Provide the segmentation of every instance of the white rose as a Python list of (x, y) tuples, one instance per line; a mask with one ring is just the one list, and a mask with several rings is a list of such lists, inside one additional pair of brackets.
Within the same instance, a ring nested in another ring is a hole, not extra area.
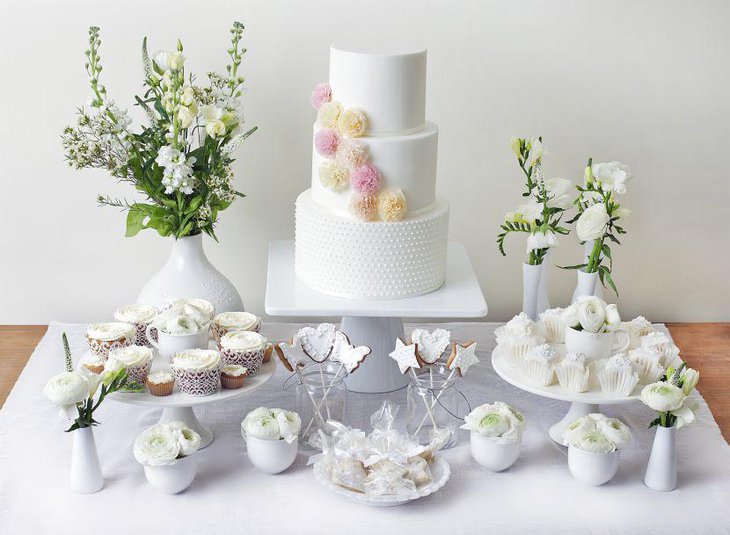
[(271, 411), (278, 424), (281, 437), (291, 444), (297, 437), (301, 426), (301, 420), (299, 416), (296, 412), (293, 412), (275, 408)]
[(613, 161), (609, 162), (593, 164), (591, 170), (595, 181), (600, 182), (601, 189), (605, 192), (612, 191), (616, 193), (622, 194), (626, 192), (625, 182), (631, 179), (632, 175), (628, 166), (618, 161)]
[(196, 114), (189, 108), (184, 106), (179, 109), (178, 114), (178, 120), (182, 128), (188, 128), (192, 124), (196, 117)]
[(667, 382), (658, 382), (647, 385), (642, 389), (640, 394), (642, 402), (657, 412), (662, 412), (679, 410), (683, 406), (686, 396), (681, 388)]
[(699, 379), (699, 372), (694, 369), (690, 368), (684, 368), (680, 375), (682, 382), (682, 389), (685, 395), (689, 395), (694, 389), (698, 383)]
[(195, 96), (193, 88), (189, 86), (184, 86), (180, 99), (180, 101), (183, 106), (190, 107), (195, 101)]
[(173, 464), (180, 454), (180, 444), (171, 427), (166, 424), (159, 424), (142, 432), (135, 441), (133, 447), (133, 452), (136, 460), (141, 464), (151, 466), (156, 466)]
[(610, 453), (616, 450), (616, 446), (600, 432), (596, 431), (591, 433), (586, 434), (576, 441), (571, 443), (575, 447), (583, 451), (595, 453)]
[(549, 197), (547, 205), (555, 208), (566, 209), (572, 205), (572, 198), (568, 193), (572, 187), (572, 183), (570, 180), (561, 178), (552, 178), (545, 180), (545, 187)]
[(538, 230), (535, 233), (528, 235), (526, 242), (526, 250), (527, 254), (534, 250), (554, 247), (558, 245), (557, 238), (554, 232), (549, 230), (545, 232)]
[(265, 415), (251, 417), (251, 415), (247, 416), (243, 421), (242, 428), (246, 436), (249, 436), (265, 440), (279, 440), (281, 436), (279, 425), (275, 417), (269, 413), (269, 415)]
[(610, 418), (605, 418), (596, 422), (597, 430), (601, 432), (605, 437), (615, 445), (616, 449), (620, 449), (628, 445), (631, 440), (631, 432), (629, 428), (618, 419)]
[(578, 308), (576, 304), (572, 304), (567, 307), (563, 309), (560, 316), (563, 323), (568, 327), (576, 327), (580, 325), (580, 322), (578, 316)]
[(164, 71), (175, 70), (179, 70), (183, 66), (185, 59), (184, 55), (180, 52), (176, 51), (175, 52), (161, 51), (154, 55), (154, 61), (160, 69)]
[(166, 423), (171, 429), (180, 446), (180, 456), (188, 456), (196, 452), (200, 447), (201, 437), (198, 433), (186, 426), (184, 422), (178, 421), (174, 421)]
[(584, 331), (595, 333), (602, 332), (606, 319), (606, 303), (601, 299), (594, 296), (581, 296), (577, 302), (577, 314), (580, 325)]
[(216, 138), (225, 135), (226, 129), (225, 125), (223, 121), (217, 120), (211, 120), (206, 122), (205, 129), (207, 134), (212, 138)]
[(76, 371), (72, 372), (64, 372), (53, 377), (47, 382), (44, 388), (44, 393), (51, 402), (61, 407), (73, 406), (87, 399), (90, 393), (90, 386), (87, 377), (81, 372)]
[(621, 325), (621, 320), (616, 304), (611, 304), (606, 306), (605, 310), (606, 316), (606, 324), (612, 327), (617, 327)]
[(579, 240), (583, 242), (591, 240), (600, 239), (605, 233), (607, 224), (610, 220), (604, 203), (597, 203), (586, 209), (579, 217), (576, 226), (576, 230)]

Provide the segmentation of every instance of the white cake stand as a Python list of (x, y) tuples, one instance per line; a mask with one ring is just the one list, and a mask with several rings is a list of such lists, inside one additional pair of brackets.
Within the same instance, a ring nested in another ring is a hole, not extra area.
[[(593, 379), (591, 379), (591, 390), (583, 393), (576, 393), (565, 390), (558, 383), (548, 386), (537, 386), (529, 381), (523, 372), (517, 367), (511, 367), (508, 362), (497, 348), (492, 352), (492, 367), (501, 378), (513, 386), (530, 393), (547, 398), (570, 402), (570, 408), (564, 417), (549, 428), (549, 436), (556, 442), (562, 445), (562, 436), (567, 426), (579, 418), (589, 414), (599, 412), (599, 405), (622, 404), (632, 402), (638, 399), (639, 395), (621, 396), (602, 392)], [(561, 343), (552, 345), (559, 354), (564, 353), (564, 347)]]
[(313, 316), (317, 317), (342, 316), (341, 330), (346, 333), (353, 344), (370, 346), (372, 351), (359, 368), (347, 378), (347, 386), (349, 390), (362, 393), (383, 393), (401, 389), (409, 383), (409, 377), (400, 373), (396, 364), (388, 355), (395, 347), (395, 338), (404, 336), (402, 318), (473, 318), (485, 316), (489, 310), (463, 245), (455, 242), (448, 243), (446, 282), (439, 290), (423, 295), (409, 298), (385, 300), (367, 299), (349, 299), (325, 295), (308, 288), (296, 278), (294, 264), (294, 241), (275, 241), (270, 244), (265, 309), (267, 314), (274, 316)]
[(268, 362), (263, 364), (256, 375), (245, 379), (243, 388), (237, 389), (221, 389), (216, 393), (206, 396), (190, 396), (179, 391), (176, 384), (171, 395), (167, 396), (154, 396), (147, 391), (139, 393), (125, 392), (119, 392), (112, 394), (110, 398), (118, 402), (149, 407), (163, 408), (159, 423), (174, 421), (182, 421), (201, 435), (201, 449), (213, 443), (214, 434), (210, 429), (203, 426), (197, 418), (193, 409), (194, 407), (228, 400), (249, 394), (269, 381), (274, 374), (276, 367), (276, 358), (271, 358)]

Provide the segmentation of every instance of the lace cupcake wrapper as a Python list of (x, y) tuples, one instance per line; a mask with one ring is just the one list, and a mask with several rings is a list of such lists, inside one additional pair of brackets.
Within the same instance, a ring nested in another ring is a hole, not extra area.
[(250, 376), (255, 375), (259, 370), (263, 362), (264, 358), (265, 349), (262, 349), (254, 351), (239, 351), (227, 349), (221, 349), (220, 352), (222, 361), (224, 365), (239, 365), (247, 368), (247, 375)]
[(177, 381), (179, 390), (183, 393), (193, 396), (206, 396), (216, 393), (220, 387), (220, 367), (209, 370), (185, 370), (173, 367), (171, 367)]
[(93, 354), (106, 360), (111, 350), (131, 346), (135, 340), (134, 336), (119, 338), (121, 339), (109, 340), (98, 340), (87, 336), (86, 338), (90, 349)]
[(151, 368), (151, 361), (141, 366), (131, 366), (127, 368), (127, 373), (128, 381), (136, 383), (140, 385), (144, 385)]

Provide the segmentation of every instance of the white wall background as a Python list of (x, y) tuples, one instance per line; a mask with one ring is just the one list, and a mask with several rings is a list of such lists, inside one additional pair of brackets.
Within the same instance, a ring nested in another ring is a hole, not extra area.
[[(174, 47), (176, 37), (183, 39), (191, 70), (224, 69), (229, 25), (236, 18), (246, 24), (247, 117), (261, 128), (239, 153), (236, 184), (249, 196), (224, 213), (219, 229), (220, 245), (207, 240), (208, 255), (238, 286), (250, 310), (262, 314), (268, 241), (293, 237), (293, 202), (310, 181), (310, 130), (314, 115), (307, 101), (312, 86), (327, 77), (329, 43), (352, 36), (374, 39), (406, 36), (429, 47), (427, 116), (441, 126), (438, 190), (452, 201), (451, 238), (465, 242), (490, 305), (490, 320), (505, 320), (521, 307), (521, 271), (524, 243), (518, 236), (508, 242), (509, 258), (500, 257), (494, 241), (503, 213), (520, 203), (521, 177), (508, 144), (511, 135), (543, 135), (550, 154), (545, 161), (546, 174), (580, 180), (586, 157), (625, 160), (636, 174), (624, 202), (633, 212), (624, 246), (615, 249), (615, 278), (621, 291), (620, 306), (626, 316), (643, 313), (654, 320), (730, 320), (729, 245), (730, 67), (730, 3), (723, 1), (560, 1), (310, 0), (303, 2), (277, 0), (113, 1), (4, 0), (0, 8), (0, 99), (4, 124), (0, 131), (0, 323), (45, 323), (52, 319), (77, 321), (107, 318), (116, 306), (133, 301), (142, 284), (165, 260), (171, 243), (146, 230), (134, 239), (124, 238), (124, 217), (113, 210), (96, 208), (95, 194), (131, 195), (101, 172), (74, 172), (65, 166), (58, 135), (89, 95), (83, 67), (87, 25), (101, 25), (105, 85), (118, 102), (128, 105), (141, 80), (139, 52), (142, 36), (149, 35), (151, 50)], [(569, 300), (576, 274), (554, 269), (551, 294), (554, 304)], [(574, 263), (580, 256), (575, 236), (563, 239), (555, 258), (558, 263)]]

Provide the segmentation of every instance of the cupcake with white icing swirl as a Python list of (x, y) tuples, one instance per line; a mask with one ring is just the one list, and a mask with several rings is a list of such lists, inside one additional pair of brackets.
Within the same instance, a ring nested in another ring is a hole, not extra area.
[(249, 376), (255, 375), (259, 370), (264, 360), (264, 356), (269, 346), (266, 338), (258, 333), (247, 331), (231, 331), (223, 335), (220, 341), (220, 350), (222, 359), (225, 365), (232, 364), (239, 365), (245, 367), (248, 371)]
[(136, 329), (134, 325), (123, 322), (92, 323), (87, 329), (86, 338), (92, 353), (104, 359), (108, 357), (110, 351), (117, 348), (126, 347), (130, 345), (134, 342), (136, 335)]
[(194, 396), (203, 396), (215, 393), (220, 388), (220, 372), (222, 365), (221, 357), (218, 351), (205, 349), (189, 349), (174, 355), (171, 367), (177, 381), (180, 391), (186, 394)]
[[(140, 304), (124, 305), (117, 309), (114, 316), (115, 320), (131, 324), (136, 327), (136, 337), (134, 343), (136, 345), (151, 347), (152, 344), (148, 340), (146, 332), (147, 326), (152, 323), (159, 312), (157, 308), (151, 305)], [(151, 331), (151, 334), (156, 341), (156, 331)]]
[(215, 316), (211, 326), (211, 333), (217, 344), (220, 350), (220, 340), (222, 336), (232, 331), (248, 331), (257, 332), (260, 330), (261, 322), (260, 318), (253, 314), (248, 312), (225, 312)]
[(149, 347), (143, 346), (131, 345), (131, 346), (115, 349), (111, 351), (105, 365), (105, 370), (117, 370), (122, 367), (126, 367), (127, 371), (128, 380), (140, 385), (144, 385), (151, 367), (153, 354)]

